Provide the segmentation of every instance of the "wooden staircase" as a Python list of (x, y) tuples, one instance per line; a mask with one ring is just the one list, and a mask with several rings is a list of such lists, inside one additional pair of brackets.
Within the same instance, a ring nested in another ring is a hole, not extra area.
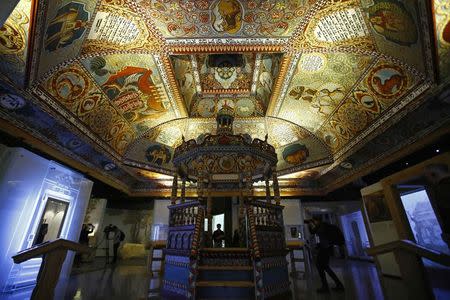
[(196, 299), (254, 299), (254, 282), (253, 267), (250, 252), (247, 248), (204, 248), (200, 250), (200, 260), (198, 268), (198, 273), (196, 285)]

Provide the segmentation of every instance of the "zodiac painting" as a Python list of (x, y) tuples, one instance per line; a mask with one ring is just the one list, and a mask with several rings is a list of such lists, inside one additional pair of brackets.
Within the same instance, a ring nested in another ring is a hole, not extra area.
[(45, 49), (50, 52), (54, 51), (57, 49), (71, 45), (76, 40), (82, 37), (86, 30), (86, 26), (89, 19), (89, 13), (85, 9), (85, 4), (75, 2), (71, 2), (58, 9), (56, 16), (49, 22), (46, 32), (45, 42)]
[(403, 93), (407, 85), (407, 77), (403, 73), (402, 69), (396, 66), (386, 65), (380, 65), (372, 70), (368, 78), (368, 84), (372, 91), (378, 95), (387, 98), (396, 97)]
[(241, 98), (243, 99), (239, 99), (236, 103), (236, 108), (235, 110), (237, 115), (241, 117), (248, 117), (252, 115), (254, 113), (255, 109), (255, 105), (251, 99), (247, 98)]
[(309, 151), (308, 149), (305, 145), (298, 143), (287, 146), (283, 151), (282, 154), (283, 159), (288, 163), (291, 164), (299, 164), (305, 162), (308, 156), (309, 156)]
[(147, 159), (150, 163), (160, 165), (165, 164), (169, 162), (171, 158), (171, 153), (168, 147), (162, 146), (164, 145), (155, 144), (147, 148), (146, 153), (146, 157)]
[(212, 25), (215, 30), (220, 33), (224, 33), (233, 34), (237, 33), (241, 29), (242, 23), (242, 19), (243, 13), (241, 5), (237, 0), (219, 0), (213, 5), (212, 10), (212, 14), (211, 19), (213, 23)]
[(67, 69), (63, 69), (58, 72), (52, 77), (51, 82), (51, 89), (57, 98), (61, 101), (67, 103), (72, 103), (81, 98), (86, 94), (89, 87), (89, 82), (87, 77), (82, 71), (74, 67), (72, 67)]
[(380, 1), (369, 8), (369, 20), (374, 30), (379, 34), (383, 36), (388, 40), (401, 45), (409, 46), (416, 43), (418, 39), (418, 32), (414, 20), (411, 15), (406, 9), (403, 4), (395, 0)]
[(211, 117), (214, 115), (215, 111), (215, 103), (213, 99), (209, 98), (205, 98), (200, 100), (197, 105), (197, 109), (196, 109), (199, 115), (203, 117)]

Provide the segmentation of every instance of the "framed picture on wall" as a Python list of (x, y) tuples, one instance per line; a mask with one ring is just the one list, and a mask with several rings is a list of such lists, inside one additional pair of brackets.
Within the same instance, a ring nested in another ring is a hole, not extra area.
[(388, 208), (385, 202), (384, 196), (381, 194), (376, 194), (363, 197), (366, 210), (370, 223), (382, 222), (392, 220), (392, 217)]
[(299, 239), (303, 238), (303, 229), (302, 225), (285, 225), (285, 231), (286, 239), (289, 240)]

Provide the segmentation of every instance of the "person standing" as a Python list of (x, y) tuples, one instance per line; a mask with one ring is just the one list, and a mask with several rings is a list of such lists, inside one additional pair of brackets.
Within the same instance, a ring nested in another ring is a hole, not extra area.
[(312, 234), (316, 234), (319, 238), (318, 251), (316, 261), (316, 266), (321, 280), (322, 286), (316, 291), (319, 293), (329, 293), (329, 287), (326, 278), (325, 272), (332, 278), (335, 283), (333, 290), (339, 291), (343, 291), (344, 287), (342, 283), (334, 272), (329, 265), (330, 258), (333, 250), (333, 246), (340, 237), (336, 237), (336, 235), (342, 234), (339, 229), (335, 226), (324, 222), (323, 223), (321, 219), (315, 218), (309, 221), (309, 229)]
[[(79, 243), (86, 246), (89, 246), (89, 234), (92, 233), (95, 227), (91, 224), (84, 224), (83, 223), (81, 233), (80, 231)], [(84, 255), (80, 253), (76, 253), (75, 258), (75, 265), (76, 267), (80, 267), (82, 260), (83, 256)]]
[(113, 263), (116, 263), (118, 255), (118, 249), (120, 245), (120, 243), (124, 240), (125, 236), (125, 235), (117, 226), (113, 226), (114, 237), (113, 240)]
[(214, 243), (214, 247), (217, 248), (223, 247), (222, 246), (222, 241), (223, 241), (225, 237), (224, 233), (221, 229), (221, 224), (217, 224), (217, 230), (214, 231), (212, 238)]

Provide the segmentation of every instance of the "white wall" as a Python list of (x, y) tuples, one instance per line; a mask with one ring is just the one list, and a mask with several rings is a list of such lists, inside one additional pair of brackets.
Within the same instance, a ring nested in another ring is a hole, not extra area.
[(111, 224), (116, 226), (125, 233), (125, 238), (124, 242), (129, 243), (144, 243), (149, 240), (153, 215), (152, 210), (132, 209), (120, 209), (106, 208), (104, 217), (103, 222), (104, 227), (100, 230), (103, 232), (103, 228)]
[(90, 235), (90, 240), (95, 243), (95, 241), (99, 241), (102, 237), (104, 225), (103, 222), (104, 217), (107, 203), (107, 199), (99, 198), (90, 198), (87, 210), (84, 221), (85, 224), (92, 224), (95, 226), (94, 230)]
[(167, 240), (167, 235), (169, 220), (169, 211), (168, 206), (172, 204), (170, 199), (158, 199), (154, 201), (153, 217), (152, 234), (151, 240)]

